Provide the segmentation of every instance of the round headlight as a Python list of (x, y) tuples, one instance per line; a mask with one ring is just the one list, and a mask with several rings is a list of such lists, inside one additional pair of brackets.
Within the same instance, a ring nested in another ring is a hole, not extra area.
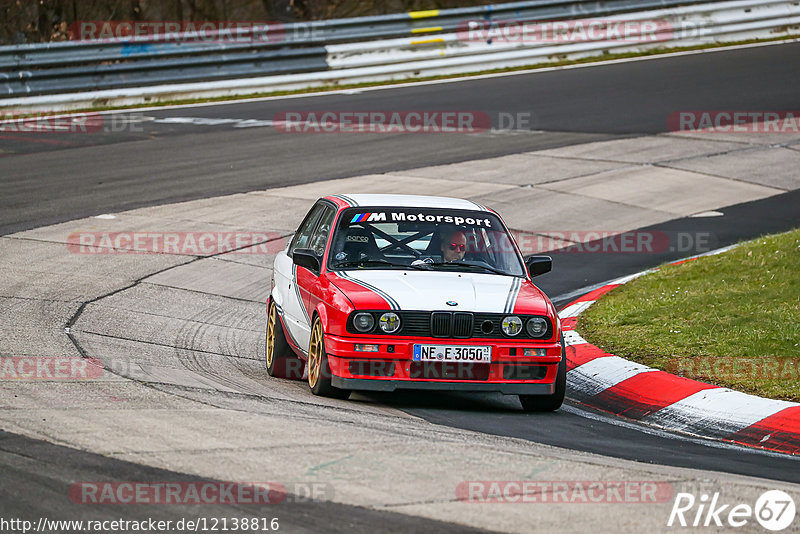
[(548, 325), (547, 321), (543, 318), (537, 317), (529, 318), (526, 324), (526, 330), (528, 334), (532, 337), (537, 338), (541, 338), (547, 333)]
[(503, 319), (502, 324), (502, 329), (505, 334), (509, 336), (515, 336), (519, 334), (522, 329), (522, 322), (519, 317), (515, 316), (508, 316)]
[(382, 314), (379, 320), (379, 325), (382, 331), (386, 333), (393, 333), (399, 330), (401, 322), (400, 317), (396, 314), (392, 312), (389, 312)]
[(356, 330), (363, 333), (370, 331), (374, 326), (375, 322), (372, 314), (364, 312), (356, 314), (353, 319), (353, 324)]

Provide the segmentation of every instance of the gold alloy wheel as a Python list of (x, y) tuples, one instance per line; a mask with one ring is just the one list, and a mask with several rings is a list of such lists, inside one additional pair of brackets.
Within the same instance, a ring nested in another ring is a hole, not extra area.
[(275, 332), (277, 320), (276, 304), (272, 303), (270, 307), (269, 318), (267, 327), (266, 342), (266, 364), (269, 369), (272, 366), (274, 357), (275, 347)]
[(321, 322), (317, 319), (312, 330), (308, 356), (308, 380), (310, 387), (314, 388), (319, 380), (321, 366), (323, 346), (323, 336)]

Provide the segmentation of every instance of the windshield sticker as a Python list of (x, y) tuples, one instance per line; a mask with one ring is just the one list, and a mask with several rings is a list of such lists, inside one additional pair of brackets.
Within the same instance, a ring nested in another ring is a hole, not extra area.
[(351, 224), (363, 222), (424, 222), (453, 224), (458, 226), (463, 225), (491, 228), (493, 223), (489, 217), (483, 218), (466, 217), (450, 215), (417, 213), (395, 212), (388, 214), (385, 212), (373, 212), (369, 213), (359, 213), (354, 215), (350, 222)]

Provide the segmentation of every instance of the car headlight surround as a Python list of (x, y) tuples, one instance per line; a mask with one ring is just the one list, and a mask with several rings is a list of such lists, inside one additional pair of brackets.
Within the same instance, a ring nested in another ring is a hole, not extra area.
[(534, 338), (540, 338), (544, 337), (547, 333), (548, 329), (548, 324), (547, 320), (541, 317), (532, 317), (527, 320), (526, 325), (526, 331), (528, 335)]
[(379, 320), (379, 326), (381, 330), (385, 333), (389, 334), (397, 332), (400, 329), (401, 323), (400, 317), (396, 313), (392, 312), (387, 312), (382, 314)]
[(353, 326), (358, 332), (363, 333), (367, 333), (373, 329), (375, 324), (375, 320), (372, 314), (367, 312), (358, 312), (353, 317)]
[(501, 325), (502, 330), (506, 335), (511, 337), (516, 336), (522, 331), (522, 322), (520, 318), (516, 316), (507, 316), (503, 318)]

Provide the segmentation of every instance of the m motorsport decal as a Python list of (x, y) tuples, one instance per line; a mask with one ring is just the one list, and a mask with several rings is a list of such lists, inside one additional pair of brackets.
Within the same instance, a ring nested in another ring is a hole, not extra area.
[(482, 218), (439, 214), (432, 214), (420, 212), (413, 213), (405, 212), (366, 212), (355, 214), (350, 221), (351, 224), (366, 222), (425, 222), (453, 224), (457, 226), (465, 225), (492, 228), (492, 222), (490, 218), (486, 217)]
[(362, 214), (357, 214), (352, 218), (351, 223), (355, 223), (367, 221), (367, 222), (382, 221), (386, 221), (386, 213), (360, 213)]

